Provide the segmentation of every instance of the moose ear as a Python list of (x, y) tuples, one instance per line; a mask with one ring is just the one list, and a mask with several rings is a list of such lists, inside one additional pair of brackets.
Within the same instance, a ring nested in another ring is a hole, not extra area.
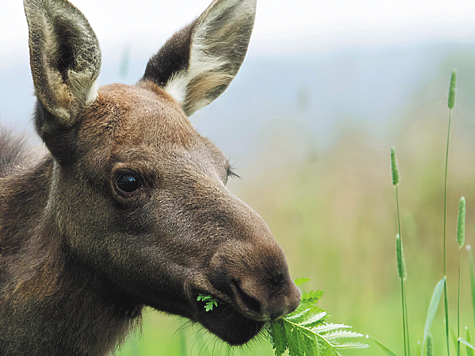
[(160, 50), (149, 60), (142, 80), (149, 80), (163, 87), (182, 107), (186, 115), (189, 116), (215, 99), (226, 89), (237, 73), (245, 57), (254, 24), (256, 8), (256, 0), (215, 0), (201, 15), (198, 19), (172, 36)]
[[(98, 41), (92, 29), (87, 20), (81, 12), (66, 0), (24, 0), (24, 7), (29, 29), (30, 64), (36, 95), (43, 106), (52, 116), (52, 126), (59, 124), (62, 128), (72, 126), (77, 111), (94, 101), (97, 95), (95, 82), (99, 74), (101, 59), (101, 54)], [(43, 125), (37, 123), (38, 129), (43, 130)]]

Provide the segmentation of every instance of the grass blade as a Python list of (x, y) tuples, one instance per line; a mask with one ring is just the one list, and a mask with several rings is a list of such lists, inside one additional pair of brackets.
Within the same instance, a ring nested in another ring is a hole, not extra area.
[[(467, 342), (472, 343), (471, 338), (468, 327), (466, 329), (466, 338)], [(467, 356), (474, 356), (474, 354), (473, 350), (469, 347), (467, 346), (466, 350)]]
[(374, 338), (375, 337), (369, 336), (369, 338), (371, 338), (375, 344), (379, 346), (385, 353), (386, 355), (391, 356), (397, 356), (395, 352), (394, 352), (389, 348)]
[(434, 290), (432, 298), (429, 307), (425, 325), (423, 342), (422, 345), (422, 349), (423, 349), (429, 333), (433, 320), (435, 316), (446, 281), (446, 277), (444, 277), (437, 285)]
[(460, 343), (461, 343), (467, 346), (467, 348), (469, 348), (473, 350), (475, 350), (475, 346), (474, 346), (470, 343), (467, 341), (461, 338), (459, 339)]
[(470, 273), (470, 278), (471, 294), (472, 304), (473, 316), (474, 326), (475, 324), (475, 274), (473, 258), (471, 251), (470, 245), (469, 244), (466, 248), (469, 255)]

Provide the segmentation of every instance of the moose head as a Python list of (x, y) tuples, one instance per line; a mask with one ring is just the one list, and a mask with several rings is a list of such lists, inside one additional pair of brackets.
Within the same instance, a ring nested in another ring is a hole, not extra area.
[[(34, 118), (35, 128), (49, 150), (47, 181), (48, 188), (37, 208), (44, 210), (38, 223), (57, 242), (64, 264), (84, 269), (111, 290), (106, 297), (126, 302), (138, 311), (145, 305), (198, 322), (230, 345), (243, 344), (258, 334), (265, 322), (292, 311), (298, 306), (302, 294), (291, 279), (283, 251), (260, 216), (227, 189), (226, 182), (232, 173), (228, 161), (219, 149), (192, 127), (188, 117), (220, 96), (238, 72), (246, 53), (254, 23), (256, 0), (215, 0), (196, 20), (173, 35), (148, 63), (144, 75), (134, 86), (114, 84), (97, 88), (96, 81), (101, 67), (101, 53), (97, 38), (83, 14), (66, 0), (23, 0), (29, 28), (30, 61), (37, 102)], [(207, 313), (197, 298), (200, 293), (213, 296), (220, 304)], [(63, 267), (55, 272), (59, 281), (70, 269)], [(67, 291), (53, 289), (47, 293), (48, 299)]]

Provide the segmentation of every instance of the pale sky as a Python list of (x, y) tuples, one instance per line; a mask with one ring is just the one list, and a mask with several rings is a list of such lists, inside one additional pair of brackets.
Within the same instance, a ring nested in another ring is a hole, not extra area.
[[(475, 0), (385, 0), (335, 0), (329, 1), (307, 0), (258, 0), (258, 12), (250, 52), (256, 54), (264, 53), (303, 52), (333, 48), (340, 46), (391, 43), (424, 40), (466, 40), (475, 41)], [(103, 50), (131, 45), (134, 53), (143, 51), (147, 54), (155, 52), (160, 44), (176, 30), (185, 25), (202, 12), (211, 0), (116, 0), (112, 1), (98, 0), (72, 0), (73, 4), (85, 14), (97, 34)], [(0, 65), (15, 63), (19, 58), (27, 60), (27, 27), (23, 12), (22, 0), (0, 0)]]

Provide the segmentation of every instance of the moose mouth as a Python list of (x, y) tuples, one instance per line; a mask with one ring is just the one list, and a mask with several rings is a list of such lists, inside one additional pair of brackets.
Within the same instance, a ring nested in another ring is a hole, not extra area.
[(197, 312), (196, 321), (203, 325), (209, 331), (217, 336), (224, 341), (231, 345), (241, 345), (246, 343), (260, 333), (265, 322), (247, 317), (233, 305), (216, 297), (217, 305), (210, 310), (206, 311), (205, 306), (205, 302), (197, 300), (197, 296), (201, 293), (197, 291), (192, 294), (196, 297), (194, 301)]

